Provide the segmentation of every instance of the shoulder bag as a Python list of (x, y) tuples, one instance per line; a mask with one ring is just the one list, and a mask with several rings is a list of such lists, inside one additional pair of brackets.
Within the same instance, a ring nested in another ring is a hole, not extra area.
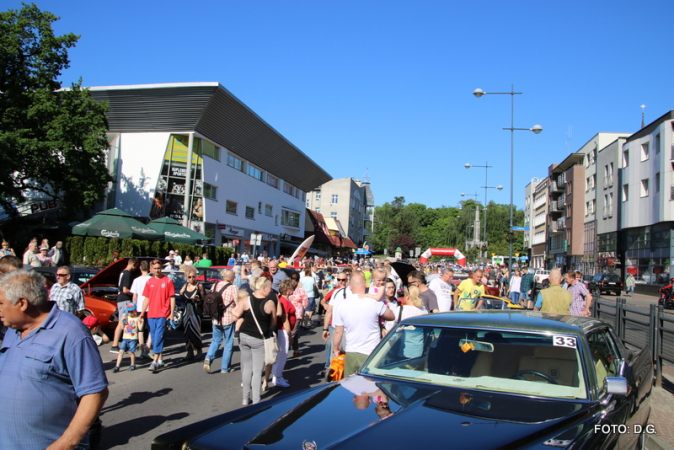
[(272, 365), (276, 363), (279, 350), (277, 343), (277, 339), (275, 334), (271, 331), (271, 337), (265, 338), (261, 328), (254, 312), (254, 308), (252, 302), (249, 297), (249, 308), (258, 329), (263, 339), (264, 343), (264, 363), (267, 365)]

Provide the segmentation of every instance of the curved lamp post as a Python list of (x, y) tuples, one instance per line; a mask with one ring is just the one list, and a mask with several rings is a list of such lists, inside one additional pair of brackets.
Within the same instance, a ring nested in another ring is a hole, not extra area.
[[(518, 128), (514, 127), (514, 96), (523, 94), (520, 92), (514, 92), (514, 85), (511, 85), (511, 92), (486, 92), (479, 88), (474, 90), (473, 93), (475, 97), (479, 98), (485, 95), (511, 95), (511, 126), (503, 129), (504, 130), (511, 130), (511, 145), (510, 178), (510, 210), (509, 233), (513, 233), (513, 195), (514, 173), (514, 131), (531, 131), (537, 134), (541, 133), (544, 129), (538, 124), (530, 128)], [(513, 247), (512, 240), (509, 244), (509, 269), (512, 269), (512, 263)]]

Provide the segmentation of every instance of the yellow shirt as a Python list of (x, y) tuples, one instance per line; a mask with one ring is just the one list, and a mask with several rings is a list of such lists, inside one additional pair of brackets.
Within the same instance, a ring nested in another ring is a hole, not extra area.
[(485, 290), (484, 285), (475, 285), (472, 279), (469, 278), (461, 282), (458, 287), (461, 292), (459, 298), (458, 310), (474, 310), (476, 307), (477, 299), (485, 295)]

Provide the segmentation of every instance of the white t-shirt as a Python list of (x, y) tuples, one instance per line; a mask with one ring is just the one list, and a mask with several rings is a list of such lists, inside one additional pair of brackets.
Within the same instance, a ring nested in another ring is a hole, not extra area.
[(336, 305), (333, 304), (333, 326), (344, 326), (344, 335), (346, 338), (346, 352), (351, 353), (359, 353), (367, 355), (371, 353), (381, 340), (379, 324), (379, 317), (383, 315), (386, 311), (387, 307), (384, 302), (377, 301), (370, 298), (360, 298), (358, 294), (351, 294), (344, 300)]
[(520, 292), (521, 282), (522, 277), (513, 276), (510, 281), (510, 292), (515, 292), (519, 293)]
[(426, 280), (427, 284), (430, 284), (431, 281), (439, 278), (440, 276), (440, 274), (436, 273), (435, 274), (431, 274), (426, 277)]
[(412, 305), (404, 305), (396, 306), (390, 305), (389, 307), (394, 314), (395, 318), (394, 320), (385, 322), (385, 327), (387, 331), (389, 331), (394, 328), (395, 325), (397, 325), (401, 307), (403, 308), (402, 310), (401, 321), (411, 317), (428, 314), (428, 311), (424, 307), (418, 308)]
[(183, 261), (181, 256), (175, 253), (173, 258), (176, 266), (180, 266), (181, 265)]
[(428, 288), (432, 290), (436, 294), (439, 312), (446, 312), (451, 310), (453, 305), (453, 285), (444, 281), (440, 278), (435, 278), (428, 284)]
[(146, 284), (148, 280), (153, 277), (149, 276), (140, 276), (136, 278), (133, 282), (130, 290), (132, 294), (137, 294), (137, 305), (136, 303), (137, 310), (140, 314), (142, 311), (142, 306), (145, 298), (142, 294), (144, 290)]

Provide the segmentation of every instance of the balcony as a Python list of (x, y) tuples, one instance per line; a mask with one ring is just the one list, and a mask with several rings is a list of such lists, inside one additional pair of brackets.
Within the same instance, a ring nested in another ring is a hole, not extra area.
[(559, 192), (564, 192), (564, 188), (560, 187), (556, 181), (553, 181), (551, 184), (551, 191), (552, 193)]
[(549, 233), (558, 233), (559, 231), (557, 222), (553, 222), (548, 225), (548, 229)]
[(558, 176), (556, 181), (558, 186), (561, 188), (566, 184), (566, 175), (567, 174), (563, 173)]
[(553, 201), (550, 203), (549, 212), (552, 213), (560, 213), (562, 212), (559, 207), (557, 201)]
[(372, 215), (370, 214), (364, 214), (363, 216), (363, 220), (365, 221), (372, 222)]
[(566, 219), (564, 218), (559, 218), (561, 219), (557, 219), (557, 227), (560, 231), (565, 229), (566, 227)]
[(565, 207), (566, 205), (566, 194), (564, 194), (560, 196), (557, 201), (558, 206), (560, 209)]

